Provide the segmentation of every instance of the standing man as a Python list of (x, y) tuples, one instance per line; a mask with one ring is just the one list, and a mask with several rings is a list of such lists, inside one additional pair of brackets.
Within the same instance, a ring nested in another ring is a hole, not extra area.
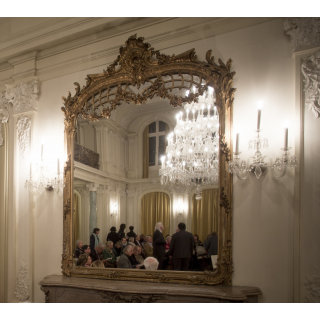
[(194, 238), (191, 233), (186, 231), (186, 225), (182, 222), (178, 224), (179, 232), (176, 232), (172, 237), (168, 253), (169, 257), (173, 257), (174, 270), (187, 271), (188, 269), (189, 263), (194, 247)]
[(217, 232), (212, 232), (211, 235), (207, 241), (206, 244), (205, 248), (211, 258), (212, 265), (213, 269), (216, 269), (217, 258), (218, 250), (218, 237)]
[(153, 235), (153, 255), (159, 262), (158, 270), (164, 270), (162, 269), (163, 265), (163, 259), (165, 256), (165, 248), (166, 242), (162, 233), (164, 230), (164, 226), (162, 222), (158, 222), (155, 226), (155, 231)]

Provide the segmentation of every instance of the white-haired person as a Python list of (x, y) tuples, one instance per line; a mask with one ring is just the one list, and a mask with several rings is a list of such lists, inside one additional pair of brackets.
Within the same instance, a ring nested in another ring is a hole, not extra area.
[(132, 245), (128, 245), (123, 249), (123, 253), (120, 257), (118, 261), (118, 268), (122, 268), (127, 269), (138, 268), (139, 270), (140, 266), (138, 265), (132, 265), (130, 261), (130, 257), (132, 256), (133, 252), (133, 247)]
[(149, 257), (144, 260), (144, 266), (146, 270), (157, 270), (159, 265), (159, 261), (155, 258), (153, 257)]
[(83, 245), (83, 244), (82, 240), (77, 240), (76, 243), (76, 247), (74, 255), (75, 258), (78, 259), (80, 255), (84, 253), (82, 249)]
[(90, 255), (92, 259), (92, 262), (99, 260), (100, 261), (101, 259), (104, 263), (105, 261), (106, 260), (102, 260), (101, 255), (104, 249), (105, 249), (105, 245), (101, 243), (99, 243), (98, 246), (97, 246), (92, 250), (91, 251)]
[(128, 242), (128, 244), (135, 245), (134, 241), (134, 237), (129, 237)]
[(155, 231), (153, 235), (153, 255), (159, 262), (159, 270), (163, 270), (163, 261), (165, 257), (166, 254), (165, 249), (166, 242), (162, 233), (164, 230), (164, 226), (162, 222), (158, 222), (155, 226)]

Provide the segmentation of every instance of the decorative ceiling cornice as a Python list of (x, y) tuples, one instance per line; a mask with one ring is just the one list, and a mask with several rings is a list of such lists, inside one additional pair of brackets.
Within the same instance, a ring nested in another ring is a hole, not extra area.
[(284, 21), (284, 28), (287, 35), (290, 35), (293, 45), (293, 52), (295, 52), (307, 49), (314, 47), (320, 46), (320, 18), (312, 18), (309, 17), (305, 18), (286, 18)]

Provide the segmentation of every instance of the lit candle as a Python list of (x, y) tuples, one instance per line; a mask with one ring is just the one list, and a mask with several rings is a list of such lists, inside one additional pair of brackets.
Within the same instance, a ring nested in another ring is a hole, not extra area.
[(60, 174), (60, 166), (59, 157), (57, 160), (57, 172), (59, 176)]
[(166, 167), (165, 166), (165, 156), (162, 156), (161, 159), (162, 164), (162, 168)]
[(285, 122), (285, 136), (284, 145), (284, 149), (288, 149), (288, 132), (289, 122), (287, 119)]
[(236, 136), (236, 149), (235, 153), (238, 154), (239, 154), (239, 137), (240, 133), (237, 133)]
[(258, 103), (258, 115), (257, 126), (257, 130), (261, 130), (260, 129), (261, 115), (262, 103), (260, 100)]

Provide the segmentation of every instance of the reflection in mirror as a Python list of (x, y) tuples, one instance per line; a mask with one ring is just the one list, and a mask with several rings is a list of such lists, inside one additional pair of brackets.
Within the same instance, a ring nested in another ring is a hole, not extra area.
[[(204, 96), (207, 100), (195, 104), (174, 108), (165, 101), (155, 97), (146, 104), (136, 105), (122, 103), (111, 115), (110, 119), (104, 119), (94, 122), (78, 117), (74, 148), (74, 190), (73, 249), (75, 260), (83, 266), (91, 264), (82, 254), (91, 256), (92, 261), (102, 260), (106, 268), (145, 268), (144, 262), (147, 257), (156, 257), (159, 265), (152, 259), (148, 259), (146, 264), (149, 269), (202, 271), (215, 269), (218, 250), (218, 215), (219, 209), (218, 164), (219, 118), (217, 110), (214, 106), (214, 93), (206, 92)], [(129, 89), (137, 94), (143, 89), (143, 85), (139, 90), (133, 86)], [(185, 132), (181, 134), (176, 131), (178, 127)], [(210, 107), (207, 99), (211, 93)], [(176, 154), (168, 154), (174, 150)], [(174, 143), (180, 143), (174, 148)], [(189, 152), (192, 146), (193, 153)]]

